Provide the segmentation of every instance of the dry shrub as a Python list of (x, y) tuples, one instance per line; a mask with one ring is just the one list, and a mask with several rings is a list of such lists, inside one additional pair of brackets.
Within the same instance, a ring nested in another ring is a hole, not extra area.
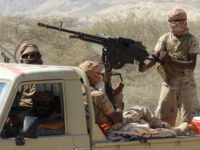
[[(137, 40), (142, 41), (146, 47), (150, 54), (151, 53), (158, 39), (163, 33), (168, 31), (167, 22), (158, 20), (155, 18), (148, 18), (140, 19), (136, 17), (134, 13), (130, 13), (127, 17), (121, 18), (116, 16), (111, 19), (98, 19), (101, 20), (89, 26), (80, 26), (76, 18), (46, 18), (32, 19), (21, 16), (1, 16), (0, 21), (0, 45), (6, 47), (7, 50), (13, 53), (21, 42), (25, 40), (30, 40), (37, 44), (41, 50), (46, 64), (61, 65), (74, 65), (76, 66), (84, 60), (93, 60), (100, 61), (100, 56), (93, 52), (93, 48), (96, 47), (95, 44), (92, 44), (75, 39), (69, 39), (69, 34), (44, 28), (38, 27), (36, 23), (41, 22), (57, 26), (60, 19), (63, 23), (65, 28), (81, 31), (92, 34), (101, 33), (114, 37), (120, 36)], [(149, 107), (153, 112), (156, 108), (159, 96), (161, 83), (161, 79), (156, 71), (155, 67), (144, 73), (138, 73), (138, 64), (130, 64), (132, 65), (127, 65), (123, 68), (115, 71), (121, 72), (125, 83), (124, 93), (125, 103), (125, 108), (129, 108), (134, 105), (143, 105)], [(199, 22), (189, 22), (190, 31), (200, 40)], [(198, 85), (200, 85), (200, 72), (199, 70), (200, 62), (198, 59), (197, 68), (195, 71), (195, 76), (196, 76)]]

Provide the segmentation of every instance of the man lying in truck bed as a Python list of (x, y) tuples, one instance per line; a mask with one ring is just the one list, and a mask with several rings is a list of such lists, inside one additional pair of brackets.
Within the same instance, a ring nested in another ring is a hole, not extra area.
[(117, 105), (122, 106), (123, 101), (122, 98), (116, 98), (117, 102), (116, 109), (115, 109), (103, 90), (96, 87), (102, 82), (101, 71), (101, 64), (97, 62), (91, 61), (85, 61), (78, 66), (85, 71), (90, 83), (91, 89), (91, 94), (93, 101), (96, 122), (102, 130), (106, 136), (108, 136), (111, 140), (118, 135), (131, 136), (164, 137), (174, 137), (178, 135), (182, 135), (187, 134), (187, 124), (183, 124), (179, 127), (173, 128), (167, 123), (162, 121), (156, 117), (154, 117), (153, 113), (144, 106), (135, 106), (123, 113), (123, 109), (121, 106), (120, 112)]

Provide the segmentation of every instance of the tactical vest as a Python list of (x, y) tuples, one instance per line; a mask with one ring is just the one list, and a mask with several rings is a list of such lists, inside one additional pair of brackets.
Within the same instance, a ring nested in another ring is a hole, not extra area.
[[(170, 56), (176, 59), (184, 61), (189, 61), (189, 50), (190, 40), (192, 37), (192, 35), (188, 33), (189, 34), (184, 35), (178, 39), (178, 38), (175, 37), (169, 32), (165, 34), (164, 42), (164, 50), (167, 51)], [(157, 69), (159, 73), (165, 82), (169, 84), (170, 80), (175, 80), (179, 78), (191, 76), (193, 71), (190, 69), (183, 69), (172, 64), (168, 64), (166, 63), (163, 65), (159, 64), (157, 67)]]

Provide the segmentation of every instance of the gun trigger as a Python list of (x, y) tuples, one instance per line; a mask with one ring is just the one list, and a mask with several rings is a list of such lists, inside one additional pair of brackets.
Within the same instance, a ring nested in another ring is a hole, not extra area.
[(163, 65), (164, 65), (164, 60), (163, 60), (156, 56), (152, 54), (153, 59), (157, 62), (158, 62)]

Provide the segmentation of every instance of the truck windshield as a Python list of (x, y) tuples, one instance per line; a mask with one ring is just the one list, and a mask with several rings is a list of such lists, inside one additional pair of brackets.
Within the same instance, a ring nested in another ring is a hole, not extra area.
[(2, 106), (4, 100), (3, 96), (4, 97), (7, 86), (8, 88), (8, 83), (4, 82), (0, 82), (0, 106)]

